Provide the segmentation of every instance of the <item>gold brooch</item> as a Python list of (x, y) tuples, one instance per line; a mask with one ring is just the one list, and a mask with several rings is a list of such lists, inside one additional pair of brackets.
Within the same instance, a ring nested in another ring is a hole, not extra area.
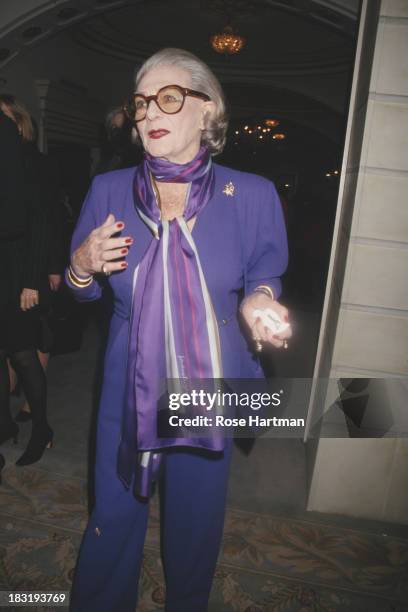
[(228, 196), (233, 196), (234, 194), (235, 187), (233, 183), (230, 180), (230, 182), (226, 184), (223, 190), (223, 194), (224, 193)]

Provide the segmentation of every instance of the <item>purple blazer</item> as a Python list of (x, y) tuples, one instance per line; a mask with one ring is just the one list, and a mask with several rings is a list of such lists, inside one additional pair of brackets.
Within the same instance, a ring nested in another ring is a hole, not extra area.
[[(280, 201), (273, 183), (261, 177), (214, 164), (216, 178), (214, 195), (197, 218), (192, 232), (218, 321), (224, 374), (226, 378), (257, 378), (263, 375), (260, 366), (239, 326), (238, 309), (239, 294), (243, 291), (248, 295), (258, 284), (269, 284), (277, 298), (281, 292), (280, 277), (286, 269), (288, 257), (286, 231)], [(134, 240), (127, 257), (128, 268), (107, 278), (114, 294), (114, 308), (105, 360), (104, 388), (111, 383), (124, 394), (124, 375), (115, 376), (114, 371), (125, 370), (132, 291), (132, 280), (134, 269), (140, 261), (152, 239), (152, 235), (135, 210), (132, 189), (134, 167), (97, 176), (93, 181), (87, 196), (72, 239), (71, 251), (75, 250), (94, 228), (102, 224), (110, 212), (116, 220), (126, 223), (122, 234), (132, 236)], [(79, 301), (97, 300), (103, 291), (96, 279), (88, 288), (77, 288), (66, 281)]]

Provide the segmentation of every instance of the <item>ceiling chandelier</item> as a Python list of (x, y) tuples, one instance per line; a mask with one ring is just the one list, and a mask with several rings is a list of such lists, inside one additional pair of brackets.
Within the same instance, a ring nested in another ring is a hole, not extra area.
[(264, 123), (269, 127), (276, 127), (280, 125), (280, 121), (275, 119), (265, 119)]
[(222, 54), (230, 55), (235, 54), (241, 51), (246, 42), (245, 38), (234, 32), (231, 26), (226, 26), (222, 33), (218, 33), (214, 35), (210, 38), (211, 45), (216, 52)]
[(235, 131), (235, 136), (244, 135), (250, 135), (254, 134), (254, 136), (262, 140), (262, 139), (270, 137), (274, 140), (283, 140), (286, 138), (286, 134), (282, 132), (274, 132), (270, 126), (276, 127), (281, 124), (279, 120), (271, 119), (265, 119), (262, 123), (254, 126), (246, 125), (239, 127)]

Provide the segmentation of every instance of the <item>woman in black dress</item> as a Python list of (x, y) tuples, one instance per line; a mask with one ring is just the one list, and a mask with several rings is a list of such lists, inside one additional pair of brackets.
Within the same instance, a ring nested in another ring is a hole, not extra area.
[[(47, 265), (46, 270), (47, 278), (41, 292), (39, 308), (41, 321), (40, 330), (37, 339), (37, 353), (44, 372), (47, 371), (50, 353), (54, 346), (55, 337), (53, 330), (53, 310), (58, 307), (58, 300), (62, 298), (56, 295), (60, 288), (65, 264), (64, 257), (64, 248), (63, 225), (61, 195), (61, 180), (57, 164), (49, 157), (38, 150), (37, 145), (38, 130), (35, 120), (32, 119), (34, 134), (32, 141), (23, 139), (23, 159), (26, 173), (34, 179), (36, 193), (42, 194), (39, 202), (47, 212)], [(14, 418), (16, 422), (26, 422), (32, 419), (30, 406), (27, 400)], [(11, 365), (9, 368), (12, 393), (18, 385), (18, 378)]]
[(47, 211), (42, 204), (35, 158), (23, 153), (22, 141), (32, 140), (33, 129), (29, 114), (16, 100), (14, 96), (0, 95), (0, 212), (2, 220), (0, 231), (0, 271), (2, 286), (0, 302), (0, 445), (12, 438), (17, 443), (18, 427), (11, 417), (9, 401), (10, 387), (7, 357), (11, 360), (32, 411), (32, 433), (26, 450), (18, 460), (16, 465), (29, 465), (39, 460), (47, 446), (51, 446), (53, 434), (46, 417), (46, 379), (36, 351), (40, 323), (38, 307), (47, 284)]

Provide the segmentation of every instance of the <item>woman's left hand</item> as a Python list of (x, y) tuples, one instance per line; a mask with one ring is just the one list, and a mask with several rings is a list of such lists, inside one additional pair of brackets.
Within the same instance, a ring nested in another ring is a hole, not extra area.
[(28, 289), (30, 288), (24, 288), (21, 293), (20, 298), (20, 306), (23, 311), (26, 311), (35, 306), (39, 304), (39, 294), (38, 290)]
[(287, 346), (286, 342), (292, 335), (291, 327), (287, 327), (285, 330), (278, 334), (272, 334), (271, 330), (263, 325), (260, 318), (254, 319), (253, 315), (253, 311), (258, 309), (263, 310), (270, 309), (277, 313), (281, 320), (288, 324), (289, 316), (288, 309), (277, 301), (260, 292), (254, 292), (245, 298), (241, 306), (241, 312), (243, 317), (250, 329), (253, 339), (264, 342), (268, 342), (278, 348), (283, 346)]

